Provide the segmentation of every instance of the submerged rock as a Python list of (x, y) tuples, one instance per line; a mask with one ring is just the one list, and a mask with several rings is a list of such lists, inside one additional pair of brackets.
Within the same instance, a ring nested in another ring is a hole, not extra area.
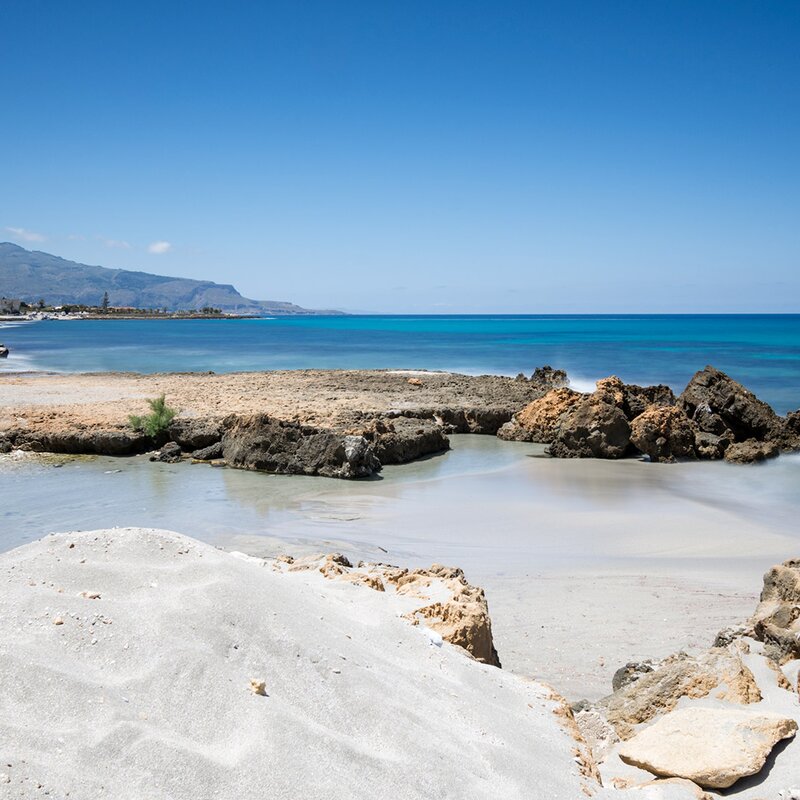
[(759, 773), (777, 741), (795, 736), (797, 724), (794, 720), (776, 715), (735, 709), (687, 708), (671, 712), (620, 746), (619, 755), (625, 763), (645, 769), (658, 776), (686, 778), (705, 788), (727, 788), (743, 777)]
[(160, 450), (150, 456), (150, 461), (168, 463), (177, 463), (181, 461), (182, 453), (180, 446), (174, 442), (169, 442), (162, 446)]
[(193, 459), (199, 461), (207, 461), (219, 459), (223, 458), (223, 446), (221, 440), (208, 446), (194, 451), (191, 454)]
[(273, 418), (265, 414), (257, 414), (249, 417), (230, 419), (222, 439), (223, 457), (230, 467), (275, 473), (316, 475), (349, 479), (367, 477), (380, 470), (381, 466), (372, 446), (363, 436), (343, 434)]

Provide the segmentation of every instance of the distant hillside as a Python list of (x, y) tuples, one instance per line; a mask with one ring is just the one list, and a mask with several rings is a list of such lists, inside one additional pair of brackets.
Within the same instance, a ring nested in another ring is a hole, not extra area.
[(228, 312), (249, 315), (299, 315), (337, 312), (312, 311), (287, 302), (253, 300), (243, 297), (233, 286), (204, 281), (162, 276), (141, 272), (107, 268), (82, 264), (39, 251), (30, 251), (11, 243), (0, 243), (0, 295), (35, 303), (41, 298), (51, 305), (74, 304), (99, 305), (107, 291), (111, 306), (166, 309), (173, 311), (196, 309), (209, 306)]

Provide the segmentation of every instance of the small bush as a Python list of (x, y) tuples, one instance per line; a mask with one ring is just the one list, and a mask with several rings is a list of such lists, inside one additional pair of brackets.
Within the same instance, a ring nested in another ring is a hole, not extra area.
[(134, 430), (143, 432), (151, 438), (156, 439), (166, 432), (169, 425), (178, 412), (166, 405), (165, 394), (147, 401), (152, 413), (144, 416), (130, 415), (129, 422)]

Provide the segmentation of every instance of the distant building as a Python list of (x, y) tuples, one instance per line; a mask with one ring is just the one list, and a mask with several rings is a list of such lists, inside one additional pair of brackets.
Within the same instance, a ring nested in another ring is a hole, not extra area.
[(20, 314), (21, 306), (21, 300), (2, 297), (0, 300), (0, 314), (9, 315), (15, 315)]

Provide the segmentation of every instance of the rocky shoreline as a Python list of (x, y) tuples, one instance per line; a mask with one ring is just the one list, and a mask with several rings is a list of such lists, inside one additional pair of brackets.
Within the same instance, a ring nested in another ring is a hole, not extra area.
[[(388, 464), (401, 464), (448, 450), (450, 433), (497, 434), (501, 439), (545, 443), (549, 455), (560, 458), (600, 458), (647, 457), (650, 461), (707, 460), (752, 463), (800, 448), (800, 411), (781, 417), (734, 379), (710, 366), (696, 373), (679, 397), (666, 385), (644, 387), (626, 384), (614, 376), (599, 381), (593, 393), (572, 391), (565, 372), (544, 366), (528, 377), (468, 376), (448, 373), (384, 371), (299, 371), (221, 375), (192, 373), (148, 376), (127, 374), (47, 375), (8, 374), (0, 376), (0, 452), (13, 449), (72, 454), (128, 455), (154, 451), (153, 460), (178, 461), (184, 458), (273, 473), (316, 475), (348, 479), (369, 477)], [(142, 411), (146, 398), (162, 394), (178, 414), (160, 434), (151, 437), (131, 427), (129, 417)]]

